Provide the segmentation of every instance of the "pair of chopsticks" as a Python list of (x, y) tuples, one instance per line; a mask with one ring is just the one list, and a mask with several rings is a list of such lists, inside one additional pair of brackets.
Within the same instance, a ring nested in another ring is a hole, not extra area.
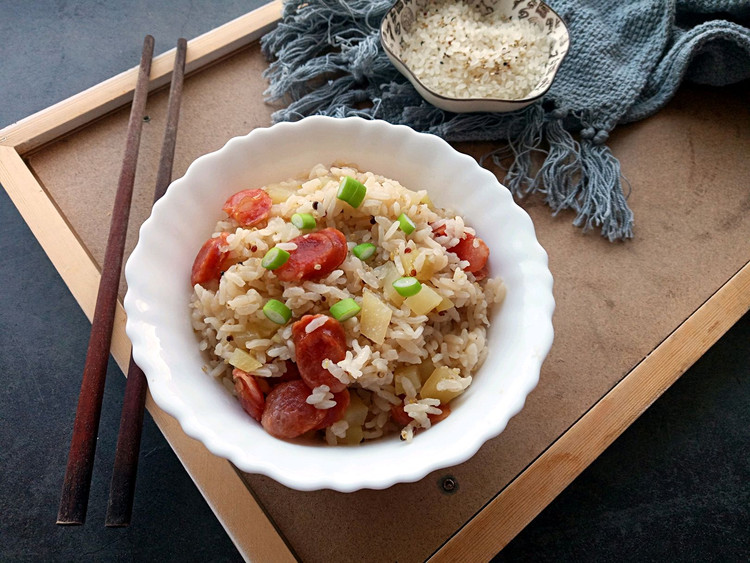
[[(154, 47), (154, 38), (148, 34), (144, 40), (138, 76), (129, 119), (125, 152), (116, 194), (81, 386), (57, 520), (57, 524), (83, 524), (86, 516), (105, 382), (121, 273), (141, 135), (149, 87), (149, 80)], [(106, 526), (126, 526), (130, 522), (137, 469), (147, 383), (143, 373), (134, 362), (131, 354), (122, 412), (106, 519)], [(155, 189), (154, 202), (162, 196), (171, 181), (187, 46), (186, 39), (178, 39), (169, 97), (167, 120)]]

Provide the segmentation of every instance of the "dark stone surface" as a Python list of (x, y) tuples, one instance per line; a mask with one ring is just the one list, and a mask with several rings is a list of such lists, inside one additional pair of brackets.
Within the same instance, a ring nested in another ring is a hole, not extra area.
[[(118, 367), (111, 362), (105, 397), (87, 524), (80, 527), (59, 527), (54, 524), (90, 325), (4, 191), (0, 191), (0, 377), (0, 472), (0, 561), (143, 560), (240, 560), (237, 551), (148, 415), (145, 423), (133, 524), (125, 529), (106, 529), (103, 524), (124, 381)], [(750, 558), (749, 474), (750, 418), (750, 315), (746, 317), (546, 510), (496, 560), (509, 560), (695, 560), (744, 561)], [(173, 47), (179, 35), (191, 38), (248, 11), (262, 1), (208, 0), (147, 2), (134, 0), (113, 2), (35, 0), (31, 2), (0, 1), (0, 128), (138, 64), (143, 35), (155, 35), (157, 54)]]

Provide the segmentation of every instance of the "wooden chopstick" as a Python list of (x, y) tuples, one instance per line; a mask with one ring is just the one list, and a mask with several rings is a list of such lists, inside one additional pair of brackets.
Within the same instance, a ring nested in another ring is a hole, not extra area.
[[(144, 373), (135, 363), (131, 355), (123, 404), (105, 524), (109, 527), (121, 527), (129, 525), (131, 518), (140, 447), (147, 383)], [(187, 45), (187, 40), (180, 38), (177, 44), (168, 104), (167, 119), (154, 195), (154, 202), (161, 198), (171, 181), (183, 84)]]
[(85, 520), (93, 465), (116, 306), (136, 170), (140, 139), (147, 97), (154, 43), (153, 36), (147, 35), (144, 40), (139, 72), (130, 114), (125, 152), (117, 189), (99, 287), (77, 409), (57, 520), (57, 524), (83, 524)]

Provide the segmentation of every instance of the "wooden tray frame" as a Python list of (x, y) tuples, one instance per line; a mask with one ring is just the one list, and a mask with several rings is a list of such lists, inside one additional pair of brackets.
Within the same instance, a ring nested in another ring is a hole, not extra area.
[[(429, 561), (489, 560), (506, 545), (630, 425), (703, 354), (750, 309), (750, 262), (746, 264), (593, 406), (441, 546), (437, 546)], [(0, 131), (0, 181), (88, 318), (92, 319), (100, 276), (98, 266), (45, 189), (35, 177), (25, 160), (33, 151), (131, 102), (138, 69), (133, 68)], [(276, 529), (230, 462), (212, 455), (200, 443), (185, 435), (176, 421), (158, 408), (149, 395), (146, 407), (244, 558), (257, 561), (295, 561), (294, 551)], [(279, 22), (282, 3), (277, 0), (188, 42), (187, 73), (203, 68), (255, 41)], [(122, 305), (118, 304), (111, 352), (125, 374), (131, 348), (125, 332), (125, 315)], [(169, 82), (175, 53), (174, 49), (154, 59), (149, 90), (159, 89)]]

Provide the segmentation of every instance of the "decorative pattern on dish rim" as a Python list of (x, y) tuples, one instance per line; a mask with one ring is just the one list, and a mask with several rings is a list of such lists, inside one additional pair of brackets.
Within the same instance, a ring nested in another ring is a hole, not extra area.
[[(132, 342), (134, 359), (146, 374), (155, 403), (178, 420), (186, 434), (202, 442), (212, 453), (228, 459), (243, 471), (263, 474), (297, 490), (331, 489), (348, 492), (364, 488), (383, 489), (397, 483), (418, 481), (432, 471), (465, 462), (488, 440), (503, 431), (509, 419), (521, 410), (530, 391), (537, 385), (541, 365), (552, 344), (554, 300), (546, 253), (537, 241), (531, 220), (493, 175), (437, 137), (416, 132), (404, 126), (355, 118), (338, 119), (317, 116), (254, 130), (246, 136), (231, 139), (221, 150), (199, 157), (155, 205), (151, 216), (141, 227), (139, 241), (125, 268), (129, 288), (124, 303), (128, 316), (126, 331)], [(332, 447), (274, 439), (244, 413), (235, 399), (200, 369), (204, 362), (192, 332), (187, 304), (192, 290), (188, 282), (193, 256), (220, 216), (221, 205), (228, 195), (249, 185), (262, 185), (304, 172), (318, 162), (329, 164), (334, 160), (343, 160), (399, 181), (413, 189), (427, 188), (436, 204), (457, 209), (490, 245), (492, 275), (502, 275), (509, 289), (505, 304), (495, 313), (488, 336), (490, 354), (467, 392), (459, 398), (451, 416), (407, 445), (394, 436), (355, 447)], [(155, 273), (167, 269), (168, 277)], [(460, 408), (471, 401), (471, 408)]]

